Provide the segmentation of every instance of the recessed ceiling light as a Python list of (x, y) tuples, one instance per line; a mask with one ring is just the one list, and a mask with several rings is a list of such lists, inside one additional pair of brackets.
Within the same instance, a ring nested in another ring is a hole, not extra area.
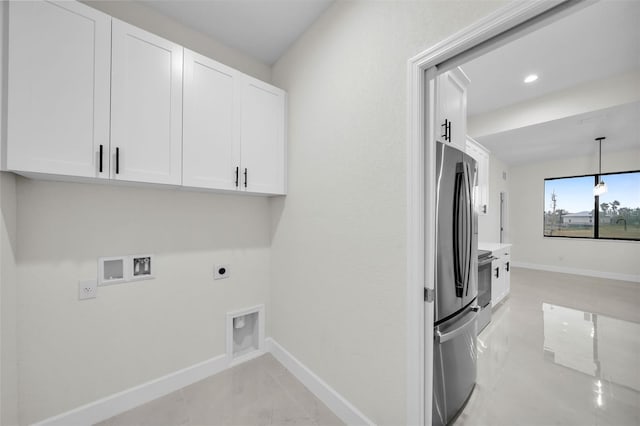
[(538, 79), (538, 75), (534, 74), (529, 74), (524, 80), (525, 83), (531, 83), (537, 80)]

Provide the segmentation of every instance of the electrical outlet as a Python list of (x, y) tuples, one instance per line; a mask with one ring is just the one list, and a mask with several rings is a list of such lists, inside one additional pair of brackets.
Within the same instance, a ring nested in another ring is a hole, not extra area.
[(229, 265), (216, 265), (214, 268), (214, 278), (215, 280), (224, 279), (228, 278), (230, 275), (230, 270)]
[(85, 281), (80, 281), (78, 284), (78, 296), (79, 300), (83, 300), (95, 298), (97, 297), (97, 284), (96, 280), (89, 280)]

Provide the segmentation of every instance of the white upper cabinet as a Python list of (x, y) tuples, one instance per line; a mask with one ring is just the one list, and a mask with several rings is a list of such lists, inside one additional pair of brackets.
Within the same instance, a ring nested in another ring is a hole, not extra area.
[(458, 67), (437, 76), (435, 83), (436, 89), (436, 99), (437, 121), (435, 130), (436, 134), (436, 140), (441, 142), (450, 144), (463, 151), (465, 150), (465, 145), (467, 121), (467, 88), (470, 81), (463, 71)]
[(240, 179), (241, 189), (251, 192), (274, 194), (284, 194), (286, 190), (285, 179), (285, 115), (286, 95), (284, 91), (268, 84), (247, 76), (243, 76), (241, 98), (242, 105), (241, 114), (241, 150)]
[(239, 72), (185, 48), (184, 59), (184, 105), (183, 128), (183, 185), (187, 186), (214, 189), (236, 189), (239, 185), (239, 164), (240, 160), (239, 145), (240, 141), (239, 110)]
[[(110, 69), (111, 17), (77, 2), (16, 1), (9, 4), (8, 117), (6, 169), (15, 171), (86, 177), (108, 177)], [(99, 169), (102, 161), (102, 174)]]
[(32, 173), (80, 178), (100, 178), (126, 181), (277, 195), (285, 193), (285, 134), (286, 93), (281, 90), (141, 29), (117, 20), (78, 1), (13, 1), (9, 3), (8, 82), (8, 130), (3, 168), (27, 175)]
[(180, 185), (181, 181), (182, 95), (183, 47), (113, 18), (112, 33), (112, 87), (111, 110), (111, 177), (120, 180)]
[(467, 135), (465, 152), (477, 161), (477, 172), (476, 174), (477, 180), (475, 188), (474, 198), (477, 212), (482, 215), (487, 214), (489, 206), (489, 184), (490, 162), (490, 152), (482, 145)]
[(284, 120), (286, 95), (282, 90), (250, 77), (194, 52), (185, 49), (183, 161), (183, 185), (188, 186), (215, 189), (228, 189), (267, 194), (285, 194), (285, 153)]

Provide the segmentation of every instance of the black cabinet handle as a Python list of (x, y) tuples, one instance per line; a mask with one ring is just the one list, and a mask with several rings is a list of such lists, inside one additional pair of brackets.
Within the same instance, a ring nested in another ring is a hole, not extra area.
[(451, 123), (452, 122), (445, 118), (445, 122), (441, 126), (443, 129), (444, 134), (441, 134), (441, 138), (442, 137), (444, 141), (451, 141)]
[(116, 147), (116, 174), (119, 174), (119, 147)]
[(510, 262), (507, 262), (506, 265), (506, 271), (509, 272), (510, 270)]
[(244, 187), (247, 188), (248, 172), (246, 167), (244, 170)]
[(498, 266), (496, 269), (496, 278), (500, 278), (499, 277), (500, 268)]
[(239, 182), (239, 166), (237, 166), (235, 170), (235, 186), (237, 189)]
[(100, 144), (99, 149), (99, 172), (102, 173), (103, 171), (103, 146), (104, 145)]

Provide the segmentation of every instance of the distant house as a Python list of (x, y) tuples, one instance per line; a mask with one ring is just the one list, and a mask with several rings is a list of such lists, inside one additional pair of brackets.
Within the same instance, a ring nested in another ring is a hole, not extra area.
[(568, 226), (589, 226), (593, 224), (593, 213), (586, 211), (575, 213), (568, 213), (563, 215), (561, 220), (563, 225)]

